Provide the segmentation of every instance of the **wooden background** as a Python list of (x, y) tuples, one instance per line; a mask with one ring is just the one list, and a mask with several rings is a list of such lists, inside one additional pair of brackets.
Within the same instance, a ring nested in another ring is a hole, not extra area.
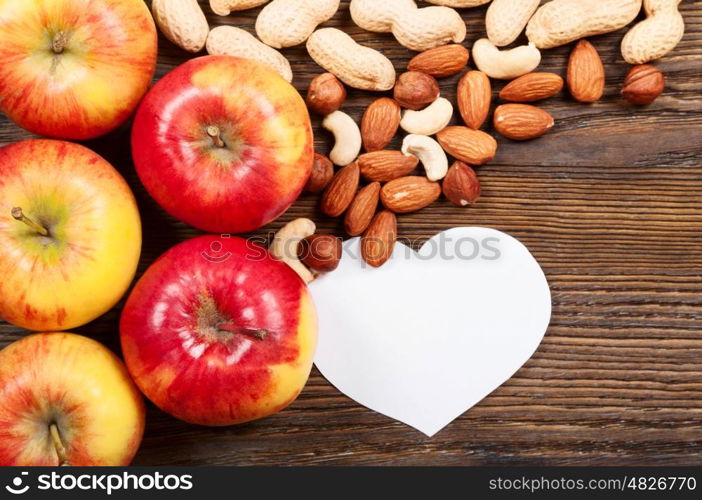
[[(432, 438), (366, 409), (340, 394), (315, 369), (301, 397), (288, 409), (264, 420), (228, 428), (203, 428), (179, 422), (149, 404), (145, 437), (134, 463), (142, 465), (231, 464), (539, 465), (702, 464), (702, 1), (687, 1), (681, 6), (688, 30), (676, 51), (657, 63), (667, 76), (666, 93), (648, 107), (632, 108), (618, 95), (626, 67), (618, 47), (625, 30), (592, 39), (606, 64), (607, 86), (603, 100), (595, 105), (580, 105), (564, 94), (540, 104), (555, 116), (557, 126), (541, 139), (522, 144), (499, 138), (499, 153), (492, 163), (477, 170), (485, 193), (476, 206), (461, 210), (442, 200), (421, 213), (399, 217), (399, 233), (418, 244), (441, 230), (460, 225), (478, 225), (498, 228), (524, 241), (544, 268), (553, 293), (553, 317), (547, 333), (535, 356), (503, 386)], [(144, 246), (140, 273), (163, 251), (198, 232), (170, 218), (150, 199), (136, 177), (129, 153), (129, 132), (127, 128), (86, 144), (110, 160), (127, 178), (137, 197), (144, 221)], [(383, 51), (402, 72), (412, 54), (388, 35), (370, 34), (354, 27), (345, 2), (327, 26), (343, 27), (359, 41)], [(326, 219), (317, 209), (318, 198), (305, 195), (283, 217), (258, 233), (268, 233), (294, 217), (311, 216), (322, 231), (342, 232), (340, 221)], [(98, 339), (117, 351), (119, 306), (96, 321), (75, 331)], [(308, 57), (303, 46), (283, 51), (293, 65), (296, 87), (304, 93), (311, 78), (322, 71)], [(161, 37), (157, 79), (190, 56)], [(201, 0), (212, 26), (228, 23), (252, 29), (259, 8), (223, 18), (211, 14), (206, 1)], [(483, 35), (485, 7), (461, 11), (468, 24), (467, 46)], [(540, 69), (564, 74), (569, 46), (545, 52)], [(353, 90), (343, 109), (357, 118), (377, 94)], [(31, 137), (0, 115), (0, 145)], [(0, 324), (1, 347), (27, 333), (14, 326)], [(318, 151), (329, 151), (330, 139), (314, 119)], [(441, 80), (442, 94), (454, 100), (457, 77)]]

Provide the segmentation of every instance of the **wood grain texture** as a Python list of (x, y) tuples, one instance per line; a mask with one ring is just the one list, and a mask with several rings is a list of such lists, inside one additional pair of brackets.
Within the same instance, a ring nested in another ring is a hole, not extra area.
[[(667, 76), (666, 92), (651, 106), (632, 109), (619, 95), (619, 86), (628, 68), (618, 50), (623, 31), (591, 39), (606, 63), (607, 84), (604, 99), (595, 105), (580, 105), (564, 94), (541, 104), (556, 118), (556, 127), (541, 139), (521, 144), (500, 138), (497, 158), (478, 170), (484, 193), (478, 205), (466, 210), (453, 207), (445, 198), (420, 213), (399, 217), (399, 233), (416, 247), (438, 231), (458, 225), (482, 225), (504, 230), (524, 242), (543, 266), (553, 293), (553, 318), (545, 338), (534, 357), (503, 386), (431, 439), (401, 424), (365, 409), (339, 393), (315, 371), (302, 395), (288, 410), (264, 420), (236, 427), (210, 429), (183, 424), (149, 406), (146, 435), (135, 464), (219, 464), (552, 465), (559, 464), (586, 465), (702, 465), (702, 217), (702, 1), (686, 1), (681, 5), (688, 31), (675, 51), (657, 64)], [(124, 174), (135, 191), (144, 220), (144, 246), (140, 272), (171, 245), (198, 233), (164, 214), (146, 194), (136, 177), (129, 154), (129, 134), (126, 128), (87, 145), (106, 157)], [(325, 25), (341, 27), (359, 41), (383, 51), (401, 72), (413, 54), (388, 35), (363, 32), (352, 25), (345, 0), (336, 16)], [(309, 216), (317, 221), (320, 230), (342, 233), (342, 222), (323, 217), (317, 207), (318, 197), (304, 196), (279, 220), (257, 233), (266, 235), (294, 217)], [(118, 349), (117, 330), (120, 306), (79, 331)], [(293, 65), (296, 87), (304, 93), (312, 77), (321, 72), (301, 47), (283, 50)], [(212, 25), (233, 24), (252, 31), (258, 8), (222, 18), (211, 14), (206, 1), (201, 1)], [(161, 37), (158, 78), (189, 57)], [(564, 74), (570, 46), (545, 52), (541, 70)], [(468, 23), (467, 46), (483, 34), (485, 7), (461, 12)], [(344, 110), (357, 119), (376, 94), (351, 90)], [(0, 116), (0, 145), (30, 137)], [(0, 323), (0, 342), (3, 346), (27, 333), (9, 325)], [(314, 117), (317, 150), (328, 153), (331, 139)], [(458, 76), (441, 80), (442, 94), (454, 101)]]

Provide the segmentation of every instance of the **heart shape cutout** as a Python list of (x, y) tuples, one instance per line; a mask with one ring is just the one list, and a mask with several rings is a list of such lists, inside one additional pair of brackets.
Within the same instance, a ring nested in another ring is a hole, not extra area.
[(431, 238), (416, 252), (402, 243), (396, 243), (392, 258), (381, 268), (375, 269), (365, 264), (360, 256), (360, 237), (345, 242), (343, 256), (336, 271), (322, 276), (310, 284), (320, 320), (320, 336), (315, 364), (328, 381), (343, 393), (366, 407), (407, 424), (431, 436), (477, 403), (507, 380), (528, 360), (539, 345), (549, 323), (551, 311), (550, 290), (542, 269), (526, 247), (515, 238), (494, 229), (471, 227), (450, 229)]

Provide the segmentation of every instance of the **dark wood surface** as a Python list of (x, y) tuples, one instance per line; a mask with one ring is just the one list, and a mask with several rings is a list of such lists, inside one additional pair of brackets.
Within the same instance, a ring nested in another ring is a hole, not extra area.
[[(457, 209), (444, 200), (419, 213), (400, 217), (399, 232), (417, 245), (440, 230), (461, 225), (482, 225), (508, 232), (526, 244), (544, 268), (553, 293), (553, 317), (546, 336), (533, 358), (499, 389), (432, 438), (364, 408), (337, 392), (315, 369), (301, 397), (287, 410), (258, 422), (227, 428), (203, 428), (179, 422), (149, 404), (146, 431), (135, 465), (238, 464), (531, 465), (702, 464), (702, 18), (702, 1), (685, 1), (682, 8), (688, 28), (677, 49), (656, 64), (667, 74), (666, 92), (651, 107), (630, 108), (618, 94), (626, 69), (618, 47), (625, 30), (592, 39), (606, 64), (607, 88), (601, 103), (582, 106), (564, 94), (542, 104), (556, 119), (556, 126), (546, 137), (523, 144), (500, 139), (496, 160), (479, 169), (484, 195), (476, 207)], [(127, 128), (86, 144), (105, 156), (125, 175), (137, 196), (144, 223), (144, 245), (140, 273), (164, 250), (198, 232), (168, 217), (147, 195), (135, 175), (129, 152), (129, 133)], [(367, 33), (353, 27), (345, 0), (338, 14), (325, 25), (343, 27), (359, 41), (383, 51), (401, 72), (413, 54), (396, 43), (392, 36)], [(282, 218), (259, 231), (263, 235), (297, 216), (313, 217), (321, 230), (341, 233), (341, 224), (318, 213), (316, 197), (304, 195)], [(119, 306), (95, 322), (75, 330), (98, 339), (117, 351)], [(311, 78), (322, 71), (308, 57), (303, 46), (283, 51), (293, 65), (296, 87), (304, 93)], [(189, 56), (161, 37), (157, 79)], [(227, 23), (252, 29), (259, 8), (223, 18), (211, 14), (206, 1), (202, 1), (212, 26)], [(484, 33), (484, 7), (461, 11), (468, 22), (467, 47)], [(563, 74), (570, 46), (545, 52), (541, 69)], [(357, 119), (376, 94), (352, 90), (344, 109)], [(0, 115), (0, 145), (31, 137)], [(0, 346), (27, 334), (10, 325), (0, 323)], [(328, 152), (331, 140), (314, 119), (318, 151)], [(443, 95), (455, 98), (456, 77), (441, 81)]]

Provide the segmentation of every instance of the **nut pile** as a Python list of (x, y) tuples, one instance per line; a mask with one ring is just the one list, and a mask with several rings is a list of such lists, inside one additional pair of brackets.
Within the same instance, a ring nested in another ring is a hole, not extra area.
[[(317, 27), (332, 17), (339, 8), (340, 0), (209, 0), (214, 13), (222, 15), (268, 3), (259, 13), (255, 27), (258, 38), (239, 28), (224, 25), (211, 30), (196, 0), (154, 0), (154, 17), (168, 39), (193, 53), (205, 47), (210, 54), (226, 54), (255, 59), (271, 67), (291, 82), (293, 75), (289, 63), (277, 49), (305, 43), (310, 57), (326, 71), (312, 80), (305, 100), (310, 110), (324, 117), (321, 125), (334, 136), (334, 145), (328, 158), (317, 153), (306, 191), (321, 194), (321, 210), (330, 217), (344, 217), (344, 228), (350, 236), (362, 235), (362, 257), (372, 266), (381, 266), (390, 257), (397, 235), (397, 215), (418, 211), (436, 201), (442, 194), (455, 205), (465, 207), (478, 201), (481, 186), (473, 168), (490, 162), (498, 151), (495, 137), (481, 130), (489, 118), (492, 101), (492, 79), (509, 81), (498, 94), (503, 103), (495, 108), (491, 122), (497, 134), (515, 141), (533, 140), (547, 133), (556, 123), (548, 112), (532, 104), (558, 95), (566, 84), (573, 99), (586, 104), (600, 101), (605, 89), (604, 66), (596, 49), (586, 38), (615, 31), (631, 23), (643, 8), (646, 18), (631, 28), (622, 41), (621, 50), (624, 60), (634, 65), (625, 78), (621, 95), (633, 105), (648, 105), (662, 93), (666, 82), (661, 71), (647, 63), (665, 55), (679, 43), (685, 29), (678, 7), (680, 0), (601, 0), (592, 3), (579, 0), (552, 0), (542, 5), (539, 0), (427, 0), (435, 5), (419, 8), (413, 0), (351, 0), (349, 7), (352, 21), (367, 32), (391, 33), (401, 45), (418, 52), (408, 64), (407, 71), (397, 76), (392, 62), (379, 51), (360, 44), (338, 28)], [(283, 256), (308, 282), (317, 273), (335, 269), (341, 250), (330, 242), (330, 235), (314, 235), (314, 222), (303, 219), (291, 222), (275, 238), (294, 245), (302, 253)], [(462, 44), (466, 36), (466, 24), (455, 9), (487, 4), (486, 37), (474, 42), (470, 53)], [(369, 91), (392, 91), (392, 97), (384, 96), (373, 101), (364, 112), (360, 125), (341, 109), (347, 96), (346, 86)], [(576, 41), (568, 62), (566, 82), (559, 74), (535, 71), (541, 62), (541, 50), (560, 46)], [(477, 69), (469, 69), (459, 80), (455, 104), (441, 96), (437, 79), (455, 75), (466, 69), (470, 58)], [(400, 151), (386, 149), (401, 128), (406, 133)], [(529, 42), (509, 48), (524, 31)], [(450, 125), (456, 110), (464, 124)], [(272, 254), (281, 251), (273, 242)], [(415, 173), (421, 162), (423, 175)]]

